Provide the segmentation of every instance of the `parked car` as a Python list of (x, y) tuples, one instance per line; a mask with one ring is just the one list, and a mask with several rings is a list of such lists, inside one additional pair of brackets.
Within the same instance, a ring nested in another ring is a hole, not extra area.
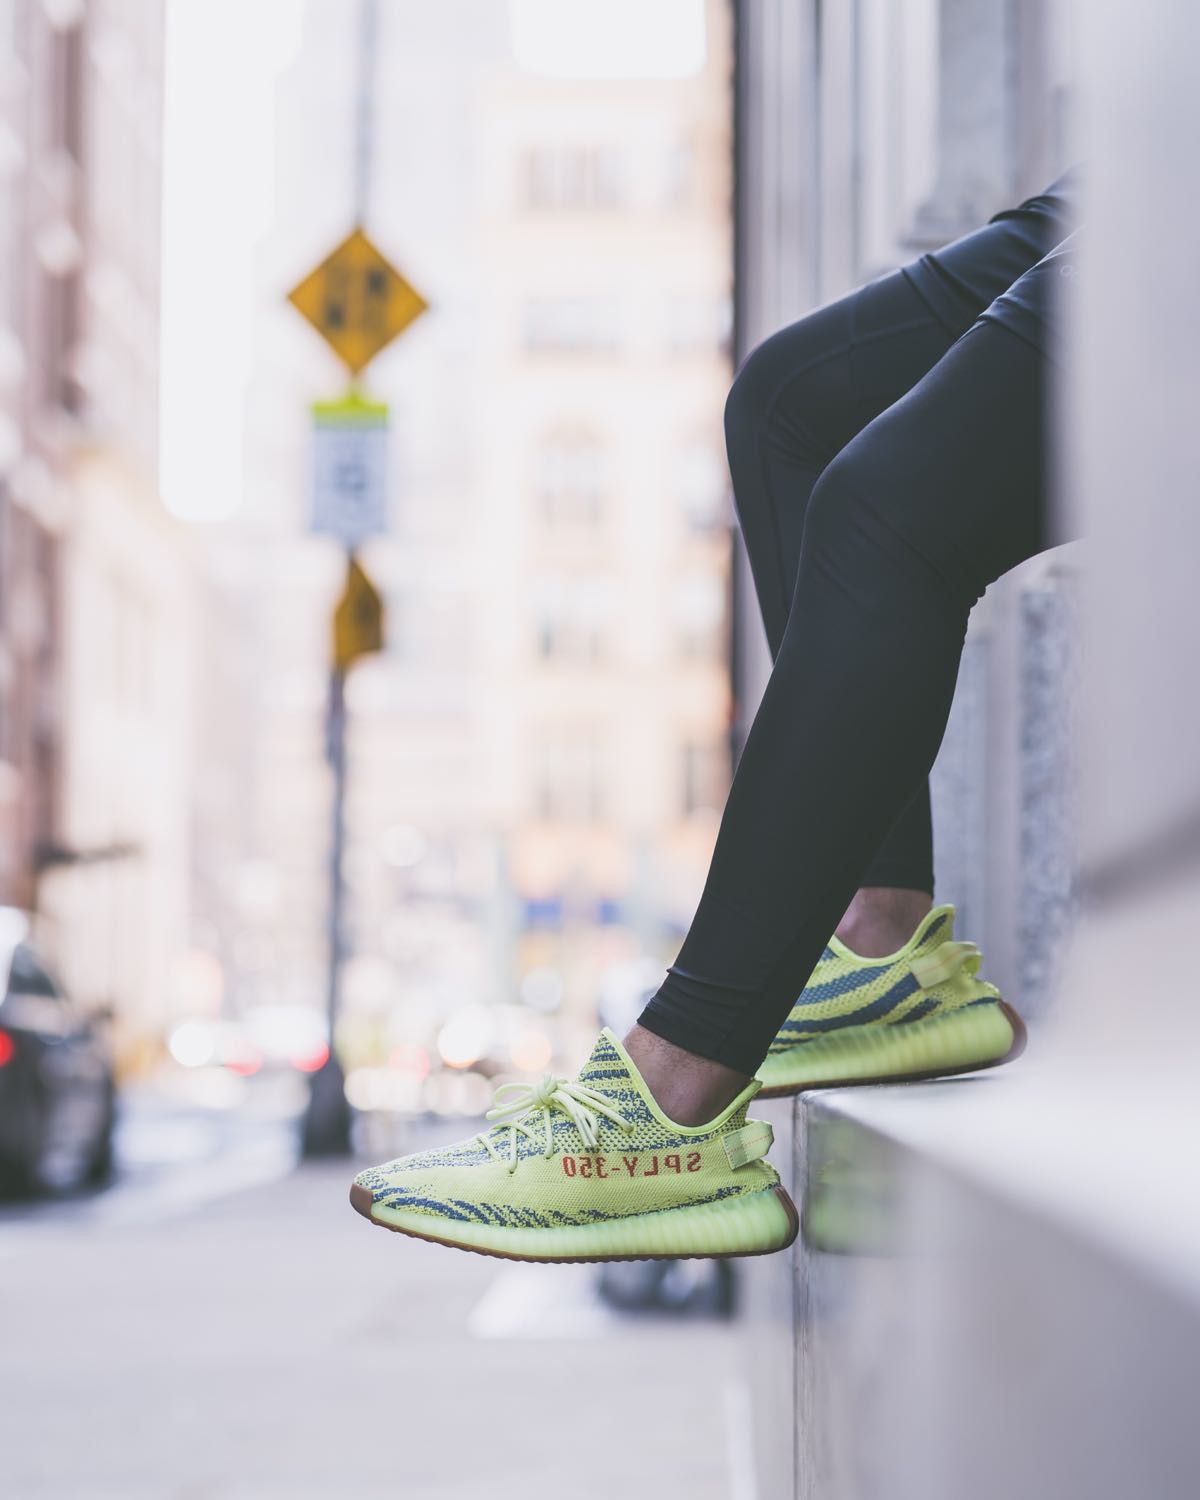
[(116, 1097), (107, 1014), (85, 1015), (63, 990), (32, 942), (27, 917), (12, 908), (0, 908), (0, 975), (4, 979), (0, 1010), (0, 1182), (4, 1187), (57, 1192), (105, 1179), (111, 1169)]

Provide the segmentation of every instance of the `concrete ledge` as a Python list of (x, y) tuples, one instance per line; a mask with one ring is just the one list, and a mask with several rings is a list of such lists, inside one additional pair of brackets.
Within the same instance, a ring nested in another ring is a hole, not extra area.
[(1039, 1036), (1032, 1060), (995, 1074), (919, 1086), (838, 1091), (758, 1106), (777, 1128), (777, 1159), (802, 1205), (802, 1234), (790, 1255), (747, 1266), (744, 1285), (756, 1415), (757, 1495), (832, 1500), (920, 1496), (922, 1500), (1107, 1500), (1191, 1500), (1200, 1490), (1200, 1170), (1194, 1081), (1166, 1056), (1161, 1073), (1117, 1080), (1081, 1058), (1069, 1032)]

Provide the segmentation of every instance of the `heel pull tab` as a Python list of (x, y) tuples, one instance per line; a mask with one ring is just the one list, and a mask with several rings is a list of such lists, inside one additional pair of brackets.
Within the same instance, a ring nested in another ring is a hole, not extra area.
[(962, 941), (945, 941), (931, 950), (912, 959), (909, 964), (910, 971), (922, 989), (929, 989), (947, 982), (960, 972), (964, 971), (973, 977), (979, 971), (981, 959), (980, 949), (972, 942)]
[(745, 1125), (724, 1135), (723, 1142), (730, 1167), (735, 1170), (749, 1163), (764, 1157), (771, 1148), (774, 1138), (773, 1127), (766, 1121), (748, 1121)]

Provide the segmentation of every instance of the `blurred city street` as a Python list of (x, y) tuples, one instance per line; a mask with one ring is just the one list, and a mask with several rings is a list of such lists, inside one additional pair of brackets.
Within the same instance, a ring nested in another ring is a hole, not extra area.
[(17, 1500), (301, 1500), (430, 1496), (442, 1500), (527, 1497), (535, 1477), (576, 1497), (738, 1497), (745, 1492), (730, 1474), (749, 1440), (748, 1413), (731, 1326), (707, 1320), (620, 1315), (596, 1300), (596, 1268), (509, 1264), (432, 1247), (370, 1228), (346, 1204), (349, 1162), (292, 1169), (294, 1133), (270, 1101), (222, 1114), (137, 1097), (118, 1138), (129, 1158), (111, 1189), (70, 1201), (5, 1206), (0, 1216), (0, 1355), (2, 1493)]
[(731, 13), (722, 0), (661, 0), (654, 10), (552, 1), (276, 0), (198, 6), (182, 0), (16, 0), (0, 9), (0, 1192), (0, 1498), (430, 1497), (742, 1495), (749, 1472), (750, 1401), (735, 1365), (727, 1272), (708, 1265), (537, 1268), (459, 1255), (373, 1231), (349, 1208), (345, 1134), (354, 1109), (360, 1165), (471, 1132), (505, 1080), (573, 1070), (603, 1020), (626, 1027), (662, 974), (694, 909), (729, 781), (731, 519), (720, 419), (732, 363)]

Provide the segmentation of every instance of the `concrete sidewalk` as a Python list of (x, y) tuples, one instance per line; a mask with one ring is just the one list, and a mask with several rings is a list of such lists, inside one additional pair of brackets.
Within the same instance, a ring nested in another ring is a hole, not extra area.
[(746, 1402), (734, 1336), (720, 1325), (617, 1318), (592, 1301), (592, 1268), (518, 1266), (420, 1244), (367, 1226), (346, 1205), (348, 1168), (310, 1168), (191, 1213), (148, 1224), (91, 1224), (48, 1213), (0, 1253), (0, 1493), (15, 1500), (313, 1500), (336, 1497), (498, 1500), (539, 1493), (581, 1500), (741, 1497), (748, 1489)]

